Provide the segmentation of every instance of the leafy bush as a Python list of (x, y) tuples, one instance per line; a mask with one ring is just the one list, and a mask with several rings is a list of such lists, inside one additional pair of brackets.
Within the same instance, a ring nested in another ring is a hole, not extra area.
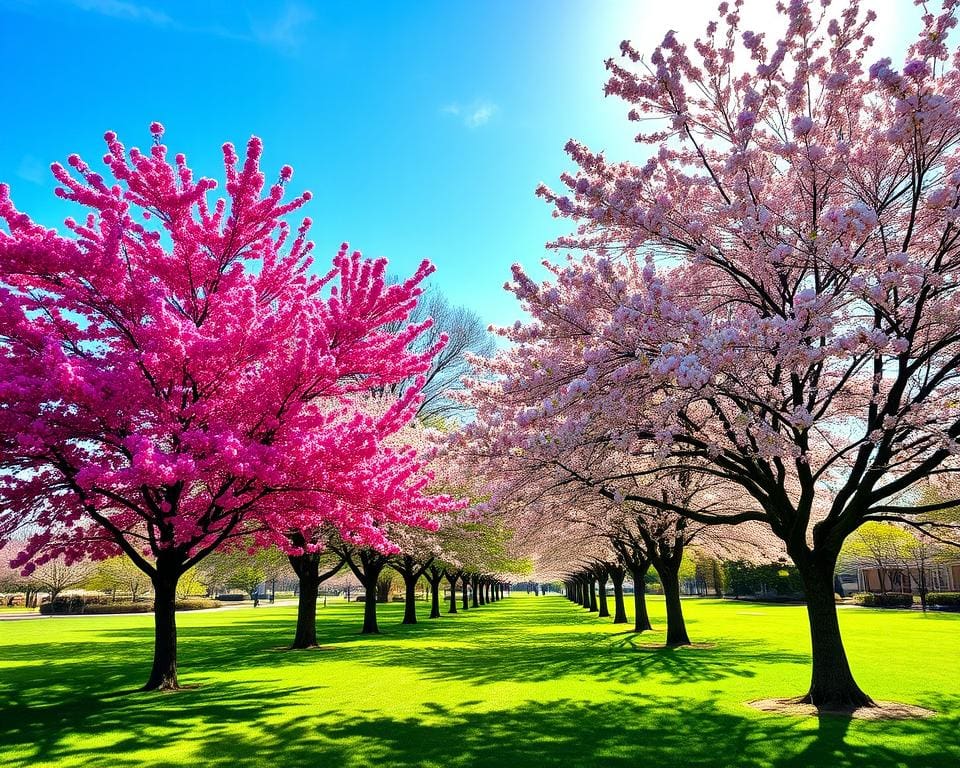
[(42, 615), (85, 613), (86, 607), (109, 603), (109, 597), (98, 595), (62, 595), (51, 601), (47, 601), (41, 604), (39, 610)]
[(107, 604), (94, 604), (88, 605), (81, 611), (77, 611), (77, 613), (90, 614), (135, 613), (144, 613), (151, 612), (153, 608), (153, 603), (149, 599), (135, 603), (131, 602), (127, 602)]
[[(40, 613), (46, 615), (81, 614), (143, 613), (153, 612), (153, 602), (149, 599), (138, 602), (123, 602), (111, 603), (106, 598), (78, 596), (61, 597), (52, 603), (48, 602), (41, 605)], [(176, 609), (180, 611), (199, 610), (220, 607), (221, 603), (215, 600), (193, 598), (176, 602)]]
[(867, 607), (886, 608), (910, 608), (913, 604), (913, 594), (893, 593), (881, 594), (866, 592), (868, 593), (856, 593), (852, 596), (855, 604)]
[(180, 611), (201, 610), (221, 607), (222, 603), (216, 600), (205, 598), (197, 598), (193, 597), (185, 600), (178, 600), (176, 603), (176, 610)]
[(782, 563), (774, 563), (759, 565), (740, 560), (736, 561), (724, 561), (721, 566), (723, 583), (725, 587), (725, 593), (736, 596), (768, 594), (785, 595), (802, 595), (803, 588), (799, 573), (795, 566)]
[(216, 600), (221, 601), (231, 601), (229, 602), (248, 600), (248, 595), (244, 593), (226, 593), (224, 594), (219, 594), (216, 596)]
[(929, 592), (926, 597), (928, 605), (943, 607), (960, 608), (960, 592)]

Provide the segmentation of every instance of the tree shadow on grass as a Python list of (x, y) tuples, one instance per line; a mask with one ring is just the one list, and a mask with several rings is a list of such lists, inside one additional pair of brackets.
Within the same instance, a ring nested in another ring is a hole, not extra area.
[[(484, 768), (499, 766), (697, 766), (753, 768), (815, 766), (890, 768), (905, 764), (930, 768), (951, 765), (949, 751), (936, 752), (953, 733), (952, 728), (932, 728), (926, 749), (912, 753), (883, 746), (882, 737), (860, 745), (848, 738), (849, 722), (823, 721), (812, 733), (790, 718), (754, 720), (719, 710), (715, 701), (691, 701), (680, 698), (662, 698), (640, 702), (626, 698), (611, 703), (597, 704), (569, 699), (548, 702), (522, 701), (507, 709), (480, 712), (475, 707), (428, 705), (417, 716), (397, 717), (377, 712), (345, 717), (333, 710), (268, 729), (247, 729), (228, 745), (219, 744), (205, 763), (213, 768), (230, 768), (249, 764), (250, 755), (291, 765), (401, 766), (420, 765)], [(217, 734), (206, 734), (208, 743)]]
[[(776, 652), (727, 639), (710, 649), (635, 649), (657, 634), (638, 636), (616, 632), (559, 600), (530, 612), (504, 602), (442, 621), (400, 626), (401, 606), (383, 606), (386, 636), (358, 636), (360, 613), (353, 605), (321, 612), (318, 627), (321, 643), (337, 646), (344, 653), (308, 655), (275, 651), (292, 636), (293, 614), (190, 618), (181, 625), (181, 662), (185, 682), (203, 682), (199, 689), (172, 694), (110, 695), (140, 685), (148, 670), (153, 632), (147, 623), (136, 627), (99, 624), (83, 634), (84, 642), (0, 646), (0, 658), (21, 663), (4, 669), (0, 682), (0, 752), (23, 756), (20, 765), (69, 763), (93, 766), (191, 765), (232, 768), (267, 765), (492, 767), (497, 766), (740, 766), (744, 768), (804, 768), (808, 766), (941, 768), (960, 764), (956, 735), (960, 721), (960, 697), (934, 697), (919, 704), (951, 714), (922, 721), (854, 722), (836, 717), (803, 718), (757, 713), (727, 700), (644, 695), (644, 680), (655, 677), (657, 685), (756, 675), (761, 665), (774, 662), (809, 664), (807, 655)], [(429, 694), (431, 681), (469, 684), (458, 706), (428, 704), (411, 714), (405, 703), (397, 715), (389, 690), (342, 711), (317, 711), (324, 685), (304, 685), (309, 680), (349, 687), (350, 679), (323, 674), (325, 665), (348, 658), (362, 665), (412, 668), (420, 678), (418, 695)], [(503, 682), (549, 682), (577, 676), (620, 682), (625, 689), (599, 704), (566, 697), (508, 702), (488, 696), (481, 686)], [(290, 663), (304, 666), (296, 685), (269, 679), (205, 680), (219, 670), (265, 670)], [(176, 745), (176, 757), (144, 761), (142, 750)]]

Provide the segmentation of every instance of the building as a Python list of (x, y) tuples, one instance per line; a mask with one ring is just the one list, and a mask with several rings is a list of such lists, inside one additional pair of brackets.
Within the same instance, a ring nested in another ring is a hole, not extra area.
[[(921, 581), (919, 568), (915, 567), (886, 567), (870, 566), (857, 569), (858, 591), (862, 592), (918, 594)], [(927, 592), (960, 592), (960, 560), (931, 564), (924, 569), (925, 584)]]

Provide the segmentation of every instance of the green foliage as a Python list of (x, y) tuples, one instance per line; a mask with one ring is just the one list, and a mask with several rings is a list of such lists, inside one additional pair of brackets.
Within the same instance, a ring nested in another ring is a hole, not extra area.
[(801, 594), (803, 590), (802, 582), (795, 566), (783, 563), (757, 564), (742, 560), (736, 561), (724, 561), (722, 565), (723, 582), (725, 586), (725, 593), (737, 596), (771, 594), (783, 596)]
[(852, 597), (855, 604), (861, 605), (866, 607), (887, 608), (911, 608), (914, 602), (912, 594), (894, 593), (879, 594), (877, 593), (866, 592), (864, 593), (855, 593)]
[(678, 575), (680, 581), (695, 579), (697, 574), (697, 565), (694, 557), (691, 552), (688, 550), (683, 553)]
[(130, 596), (133, 602), (150, 591), (152, 587), (149, 577), (141, 570), (126, 556), (118, 556), (98, 562), (92, 575), (85, 584), (88, 589), (109, 592), (119, 592)]
[(960, 592), (929, 592), (926, 597), (928, 605), (943, 607), (960, 608)]
[(288, 559), (282, 551), (276, 548), (258, 550), (252, 554), (241, 546), (230, 550), (220, 551), (210, 554), (197, 566), (198, 572), (196, 580), (204, 584), (212, 593), (220, 592), (225, 588), (234, 588), (242, 590), (246, 595), (252, 595), (255, 589), (265, 581), (291, 571)]
[(846, 539), (840, 557), (840, 564), (874, 566), (880, 568), (899, 568), (908, 559), (917, 543), (917, 537), (910, 532), (888, 523), (876, 522), (867, 522), (862, 525)]

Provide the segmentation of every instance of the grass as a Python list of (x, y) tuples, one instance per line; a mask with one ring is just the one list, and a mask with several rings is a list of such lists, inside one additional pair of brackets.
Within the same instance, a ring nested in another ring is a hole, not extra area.
[[(803, 607), (699, 600), (685, 602), (692, 640), (716, 644), (708, 649), (650, 650), (647, 645), (663, 638), (662, 631), (636, 636), (559, 598), (515, 596), (498, 603), (414, 626), (401, 626), (402, 604), (381, 606), (383, 636), (359, 637), (362, 604), (335, 602), (320, 610), (319, 631), (328, 650), (289, 652), (277, 649), (291, 639), (295, 608), (283, 607), (190, 613), (179, 616), (181, 682), (200, 687), (173, 693), (131, 693), (146, 678), (151, 651), (150, 616), (59, 618), (0, 622), (0, 763), (4, 766), (203, 766), (211, 768), (258, 766), (567, 766), (674, 766), (931, 768), (960, 765), (960, 615), (844, 608), (841, 619), (855, 675), (871, 696), (923, 705), (941, 713), (926, 721), (851, 721), (840, 717), (800, 718), (761, 713), (743, 705), (751, 699), (802, 693), (808, 680), (808, 642)], [(663, 629), (663, 601), (649, 600), (654, 626)]]

